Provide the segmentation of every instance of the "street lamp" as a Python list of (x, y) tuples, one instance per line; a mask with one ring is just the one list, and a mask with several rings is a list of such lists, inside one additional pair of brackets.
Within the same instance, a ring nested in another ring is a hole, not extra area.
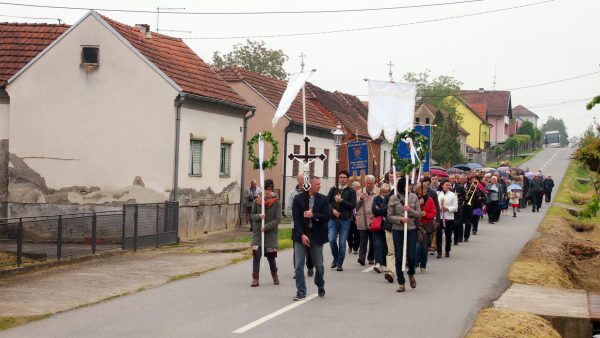
[(332, 133), (334, 137), (334, 144), (336, 148), (336, 157), (335, 178), (335, 184), (337, 188), (338, 182), (338, 173), (339, 169), (338, 168), (340, 155), (340, 148), (345, 135), (344, 131), (340, 128), (342, 128), (340, 124), (336, 125), (336, 130), (332, 131)]

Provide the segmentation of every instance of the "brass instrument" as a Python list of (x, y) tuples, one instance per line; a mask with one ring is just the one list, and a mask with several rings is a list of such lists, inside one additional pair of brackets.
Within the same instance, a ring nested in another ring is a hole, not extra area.
[[(472, 205), (472, 200), (477, 190), (479, 182), (477, 181), (479, 180), (473, 180), (465, 196), (465, 201), (469, 200), (468, 201), (467, 205), (470, 206)], [(464, 207), (464, 203), (463, 201), (463, 205)]]

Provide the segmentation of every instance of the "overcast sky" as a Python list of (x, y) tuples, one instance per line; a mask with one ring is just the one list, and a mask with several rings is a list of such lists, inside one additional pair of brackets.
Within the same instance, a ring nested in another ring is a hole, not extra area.
[[(300, 71), (300, 52), (306, 54), (306, 67), (318, 69), (310, 81), (325, 89), (347, 92), (366, 100), (367, 86), (363, 78), (388, 80), (388, 62), (393, 62), (394, 79), (399, 80), (404, 73), (431, 70), (432, 76), (449, 75), (464, 83), (462, 89), (511, 89), (513, 107), (521, 104), (540, 116), (539, 128), (550, 115), (564, 120), (570, 136), (579, 136), (592, 122), (593, 115), (600, 119), (600, 106), (588, 112), (584, 105), (594, 96), (600, 94), (600, 30), (597, 23), (600, 18), (600, 0), (482, 0), (449, 5), (405, 9), (319, 14), (241, 15), (192, 15), (160, 14), (159, 29), (192, 31), (188, 33), (160, 31), (164, 34), (181, 37), (204, 60), (210, 62), (214, 51), (229, 52), (233, 45), (246, 39), (190, 39), (213, 37), (271, 35), (320, 32), (395, 25), (396, 27), (303, 36), (252, 38), (265, 41), (269, 48), (281, 49), (290, 57), (284, 68), (289, 72)], [(15, 0), (22, 4), (156, 11), (156, 7), (185, 8), (184, 12), (211, 12), (288, 11), (359, 9), (447, 3), (460, 0), (340, 1), (196, 1), (175, 0), (165, 1), (127, 1)], [(16, 16), (59, 18), (72, 25), (87, 12), (82, 10), (23, 7), (0, 4), (0, 22), (57, 22), (53, 20), (9, 17)], [(125, 24), (148, 23), (154, 32), (157, 22), (157, 13), (99, 12)], [(521, 89), (514, 88), (562, 80), (595, 72), (595, 74), (547, 85)], [(535, 5), (484, 14), (468, 15), (529, 4)], [(459, 18), (423, 23), (416, 23), (450, 17)]]

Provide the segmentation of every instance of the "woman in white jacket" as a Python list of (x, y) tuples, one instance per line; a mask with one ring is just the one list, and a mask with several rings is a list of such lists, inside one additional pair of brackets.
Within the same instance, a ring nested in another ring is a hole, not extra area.
[(439, 184), (438, 199), (440, 207), (440, 213), (441, 221), (439, 226), (436, 230), (436, 240), (437, 258), (441, 258), (442, 254), (442, 231), (445, 235), (445, 256), (450, 257), (453, 230), (454, 226), (454, 214), (458, 209), (458, 203), (457, 196), (450, 190), (451, 186), (450, 182), (448, 180), (444, 180)]

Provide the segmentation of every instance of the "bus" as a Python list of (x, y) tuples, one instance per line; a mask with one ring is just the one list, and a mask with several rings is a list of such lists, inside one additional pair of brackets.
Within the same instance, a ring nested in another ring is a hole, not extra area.
[(561, 146), (560, 137), (559, 131), (546, 131), (544, 135), (544, 147), (547, 148), (557, 148)]

